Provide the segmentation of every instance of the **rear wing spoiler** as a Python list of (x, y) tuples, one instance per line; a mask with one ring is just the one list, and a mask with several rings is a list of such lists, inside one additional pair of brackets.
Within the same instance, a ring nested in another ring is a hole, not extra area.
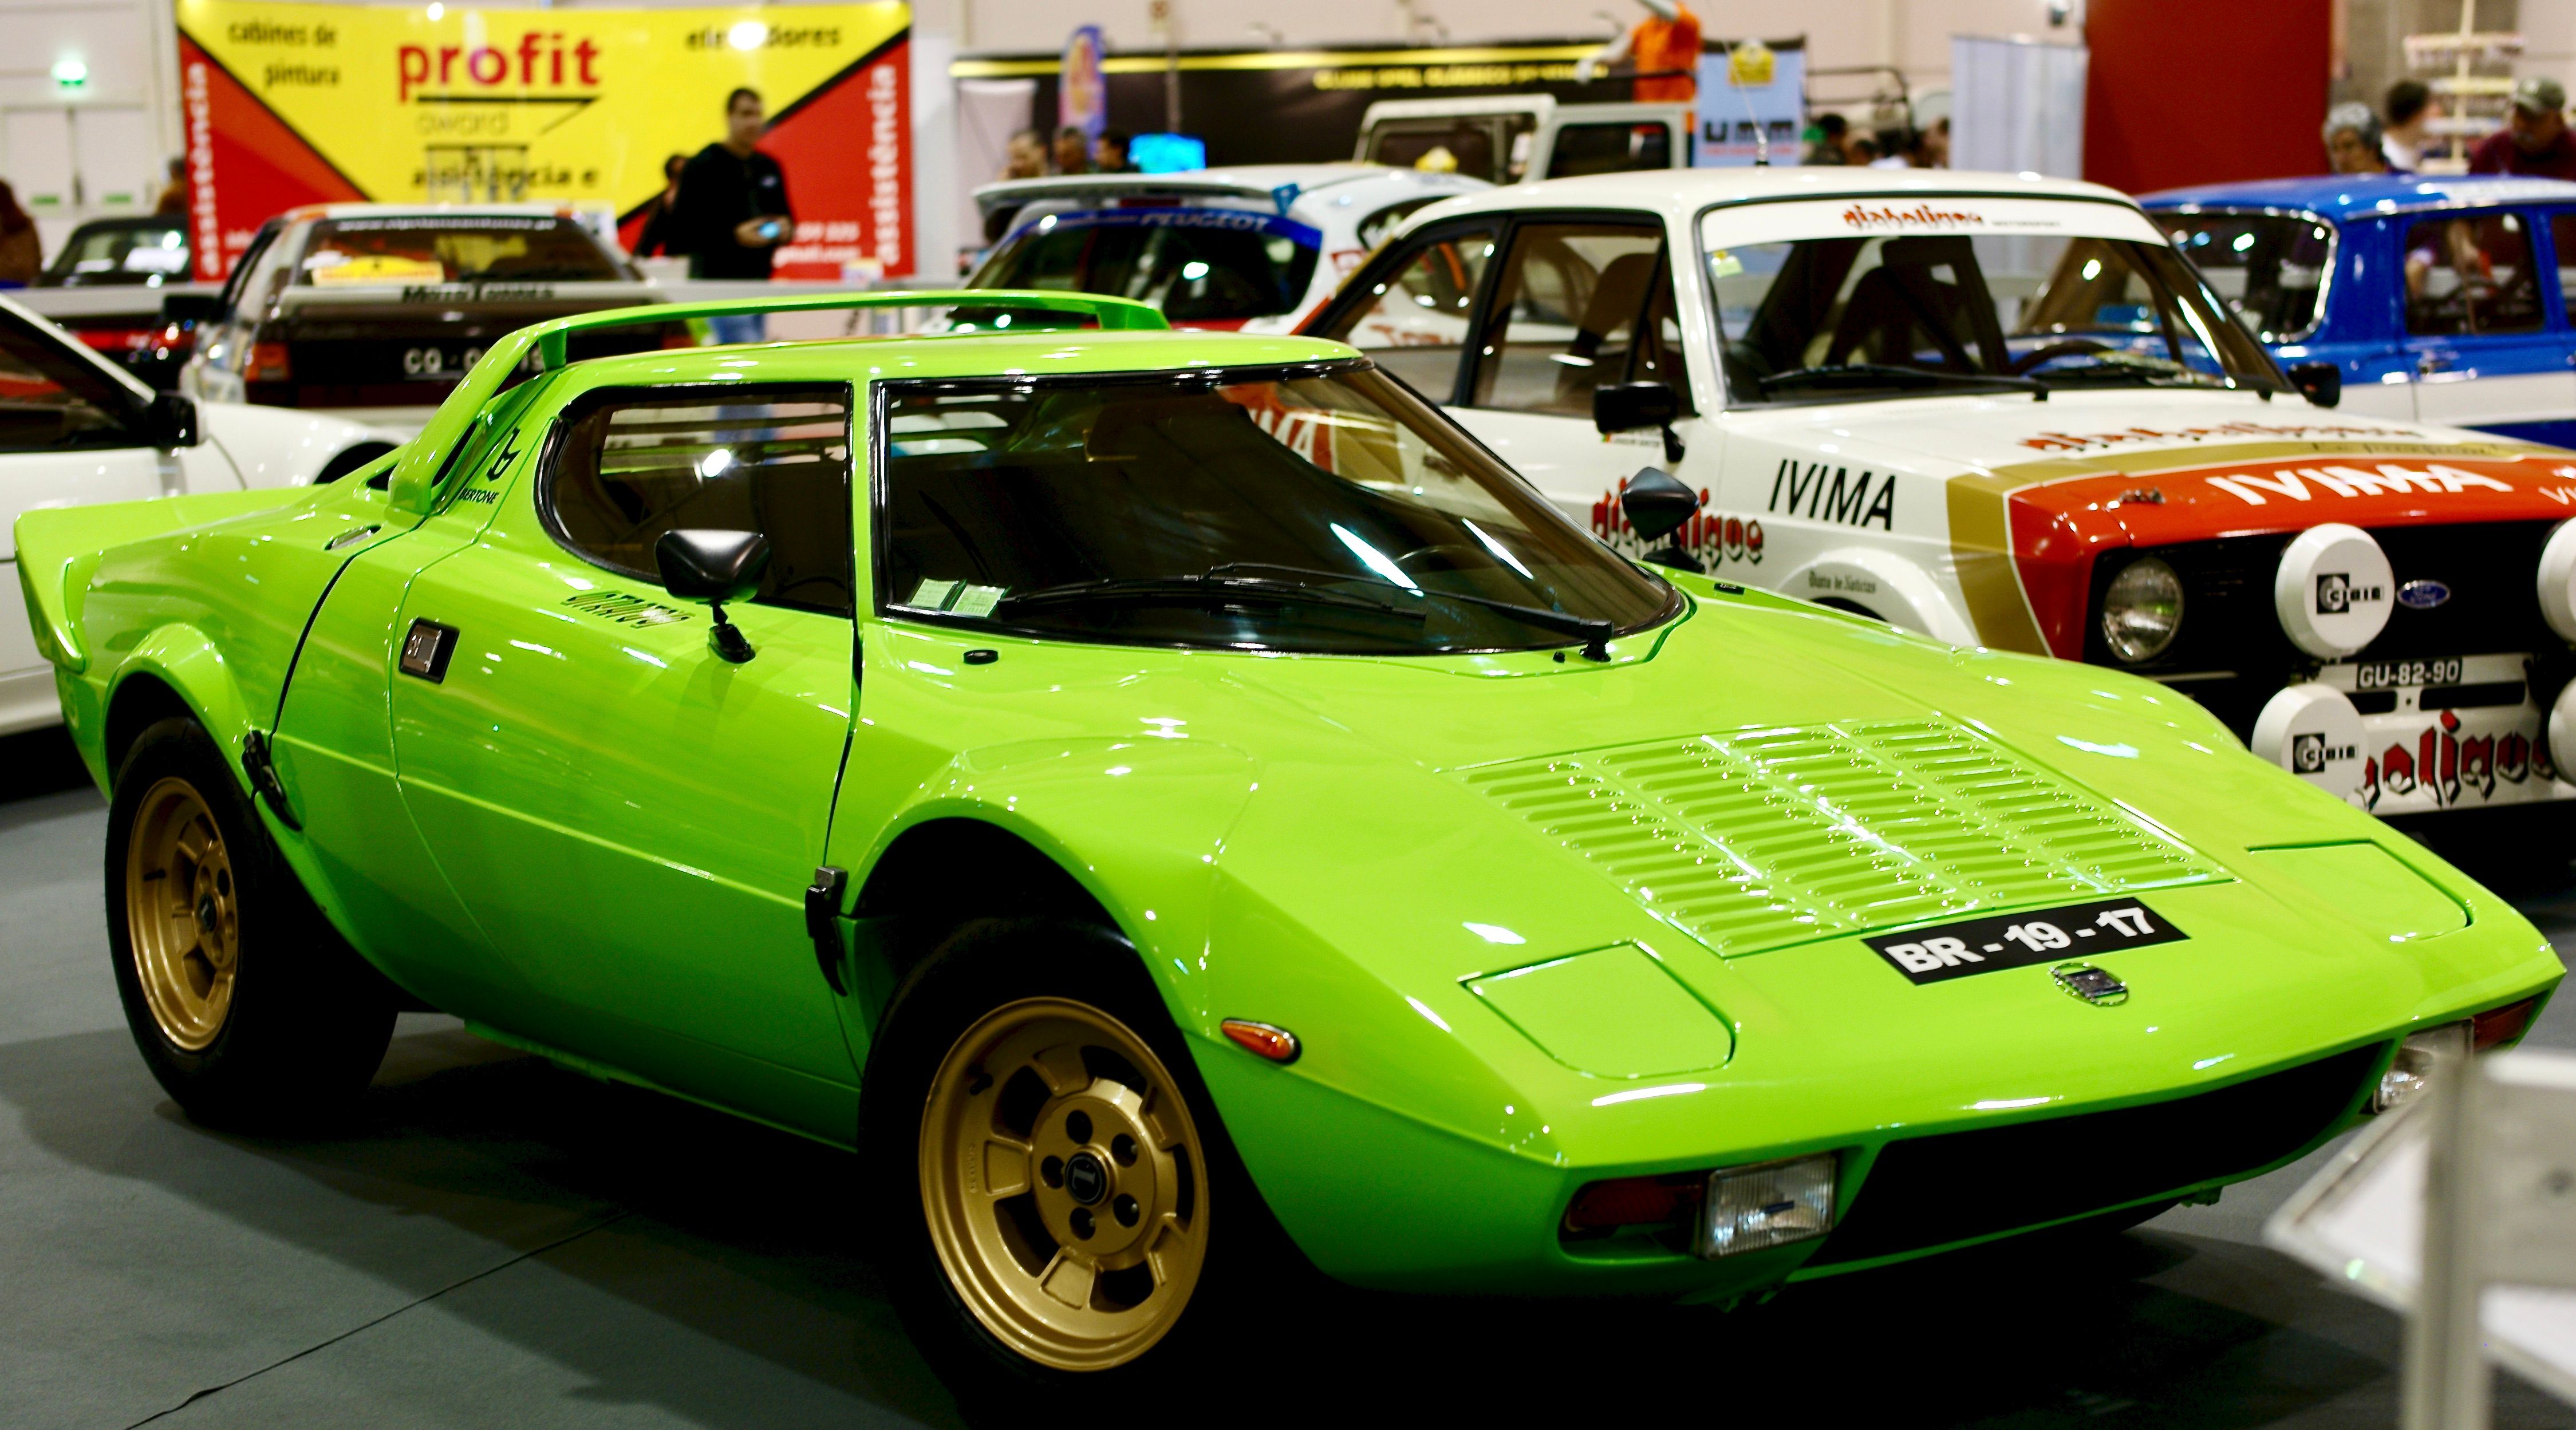
[(1104, 331), (1167, 331), (1169, 325), (1156, 307), (1125, 299), (1081, 292), (998, 290), (931, 290), (672, 303), (598, 311), (534, 323), (497, 339), (444, 400), (422, 432), (396, 454), (388, 490), (394, 509), (421, 516), (434, 509), (440, 464), (489, 401), (533, 353), (540, 372), (566, 367), (572, 335), (625, 326), (668, 324), (716, 317), (789, 312), (844, 311), (967, 305), (1056, 312), (1093, 318)]

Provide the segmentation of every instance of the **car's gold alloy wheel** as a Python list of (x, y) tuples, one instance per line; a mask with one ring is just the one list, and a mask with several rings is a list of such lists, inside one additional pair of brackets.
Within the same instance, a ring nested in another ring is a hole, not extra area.
[(139, 984), (159, 1030), (173, 1045), (198, 1052), (213, 1042), (229, 1013), (236, 978), (240, 929), (237, 888), (224, 840), (202, 796), (184, 779), (162, 778), (143, 797), (130, 832), (124, 879), (129, 938)]
[(936, 1073), (926, 1104), (919, 1154), (923, 1198), (933, 1245), (953, 1286), (985, 1327), (1013, 1350), (1039, 1364), (1062, 1370), (1102, 1370), (1130, 1361), (1152, 1347), (1180, 1316), (1205, 1264), (1209, 1221), (1204, 1159), (1197, 1129), (1169, 1071), (1136, 1033), (1102, 1010), (1071, 1000), (1035, 999), (1011, 1003), (986, 1016), (955, 1042)]

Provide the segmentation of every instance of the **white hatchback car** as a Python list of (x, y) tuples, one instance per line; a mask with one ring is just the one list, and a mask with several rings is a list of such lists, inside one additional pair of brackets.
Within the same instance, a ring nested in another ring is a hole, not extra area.
[(0, 297), (0, 735), (60, 722), (60, 709), (51, 666), (38, 653), (25, 611), (13, 535), (15, 519), (26, 510), (214, 491), (302, 484), (337, 478), (393, 448), (395, 435), (327, 415), (195, 400), (181, 395), (156, 393), (55, 325)]
[(2576, 799), (2576, 523), (2576, 454), (2508, 438), (2333, 412), (2335, 371), (2281, 370), (2131, 199), (2102, 187), (2005, 174), (1796, 168), (1613, 174), (1497, 189), (1417, 213), (1304, 330), (1349, 341), (1437, 402), (1602, 539), (1870, 616), (1952, 642), (2044, 653), (2130, 670), (2201, 700), (2254, 748), (2336, 794), (2387, 815)]
[(967, 286), (1097, 292), (1155, 304), (1175, 328), (1291, 332), (1403, 217), (1430, 203), (1492, 187), (1479, 179), (1374, 165), (1336, 163), (1229, 167), (1174, 174), (1100, 174), (1011, 181), (983, 186), (974, 195), (996, 244)]

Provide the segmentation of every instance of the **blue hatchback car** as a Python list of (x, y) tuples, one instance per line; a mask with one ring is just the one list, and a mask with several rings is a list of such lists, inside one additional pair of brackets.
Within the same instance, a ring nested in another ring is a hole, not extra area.
[(2329, 362), (2341, 371), (2343, 408), (2373, 415), (2473, 428), (2556, 445), (2576, 446), (2576, 328), (2571, 328), (2569, 288), (2576, 285), (2576, 182), (2506, 177), (2325, 176), (2163, 191), (2140, 200), (2285, 367)]

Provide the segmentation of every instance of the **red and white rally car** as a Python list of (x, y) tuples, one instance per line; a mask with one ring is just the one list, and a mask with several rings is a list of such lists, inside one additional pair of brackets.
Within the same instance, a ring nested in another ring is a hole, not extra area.
[[(1626, 550), (1672, 544), (1719, 576), (1799, 595), (1954, 642), (2045, 653), (2132, 671), (2202, 701), (2256, 750), (2356, 804), (2392, 815), (2576, 798), (2576, 525), (2576, 454), (2475, 433), (2337, 413), (2332, 372), (2282, 371), (2132, 200), (2091, 184), (1941, 171), (1774, 169), (1616, 174), (1511, 187), (1446, 202), (1417, 213), (1305, 329), (1354, 342), (1451, 412), (1566, 509)], [(1665, 468), (1688, 492), (1644, 533), (1630, 488)]]

